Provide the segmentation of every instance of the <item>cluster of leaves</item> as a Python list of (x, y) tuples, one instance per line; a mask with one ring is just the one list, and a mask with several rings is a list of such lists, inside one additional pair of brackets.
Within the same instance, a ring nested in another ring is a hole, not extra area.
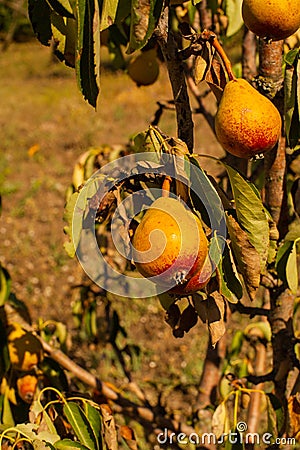
[(29, 16), (34, 30), (41, 43), (49, 46), (53, 37), (56, 47), (56, 54), (68, 65), (75, 67), (79, 86), (84, 97), (95, 108), (100, 87), (100, 56), (101, 32), (109, 28), (110, 41), (109, 46), (111, 52), (119, 61), (123, 59), (120, 46), (127, 46), (127, 53), (131, 53), (143, 47), (152, 34), (160, 16), (163, 5), (163, 0), (141, 2), (137, 1), (127, 2), (116, 1), (80, 0), (76, 2), (67, 0), (61, 1), (49, 1), (43, 0), (39, 2), (29, 1)]
[[(42, 0), (38, 2), (29, 0), (29, 15), (35, 34), (43, 45), (49, 45), (53, 38), (57, 56), (68, 65), (75, 68), (79, 87), (84, 97), (95, 108), (100, 88), (100, 46), (105, 42), (108, 47), (113, 59), (119, 67), (125, 68), (124, 54), (130, 54), (145, 47), (152, 36), (164, 7), (164, 0), (151, 0), (124, 2), (117, 0), (88, 0), (59, 0), (51, 1)], [(241, 1), (227, 0), (223, 6), (224, 11), (222, 17), (228, 17), (229, 21), (226, 27), (227, 37), (233, 34), (243, 25), (240, 10)], [(208, 1), (208, 6), (213, 14), (220, 14), (220, 6), (216, 0)], [(199, 0), (189, 2), (187, 11), (190, 18), (194, 16)]]
[[(191, 302), (185, 307), (178, 303), (179, 296), (166, 293), (159, 296), (160, 302), (167, 312), (168, 322), (172, 327), (175, 336), (180, 337), (197, 323), (198, 317), (207, 324), (213, 346), (225, 332), (226, 303), (235, 304), (243, 297), (243, 285), (252, 301), (260, 284), (261, 275), (268, 269), (277, 270), (283, 284), (293, 291), (297, 289), (296, 251), (297, 239), (297, 230), (288, 234), (278, 252), (270, 234), (273, 223), (270, 215), (264, 206), (257, 188), (228, 164), (222, 163), (231, 186), (232, 199), (227, 198), (225, 193), (216, 184), (216, 188), (199, 165), (197, 155), (189, 154), (184, 143), (178, 139), (167, 136), (156, 127), (150, 126), (147, 130), (136, 135), (128, 146), (111, 148), (105, 146), (87, 151), (75, 166), (71, 191), (75, 190), (68, 198), (65, 217), (68, 224), (65, 230), (70, 238), (70, 242), (66, 243), (66, 248), (70, 256), (74, 256), (80, 237), (72, 235), (72, 224), (74, 208), (83, 182), (103, 164), (125, 154), (131, 153), (152, 152), (158, 156), (153, 168), (157, 169), (164, 153), (173, 154), (192, 162), (192, 166), (200, 170), (188, 174), (183, 167), (175, 166), (175, 179), (172, 185), (174, 193), (184, 199), (202, 219), (210, 239), (210, 255), (216, 259), (217, 268), (208, 286), (190, 298)], [(96, 213), (98, 232), (101, 237), (101, 249), (106, 255), (110, 253), (107, 247), (109, 240), (105, 240), (105, 233), (110, 233), (110, 223), (113, 213), (126, 196), (137, 190), (161, 184), (164, 178), (150, 177), (136, 179), (134, 168), (126, 176), (124, 182), (114, 185), (100, 204)], [(195, 196), (194, 192), (199, 192), (206, 197), (206, 203), (211, 205), (214, 220), (219, 224), (222, 220), (222, 211), (224, 207), (226, 223), (230, 241), (224, 241), (225, 237), (212, 233), (210, 220), (201, 200)], [(115, 253), (109, 262), (118, 269), (128, 274), (134, 270), (129, 256), (120, 263), (120, 256)], [(129, 241), (129, 237), (126, 233), (126, 214), (123, 219), (124, 230), (119, 232)], [(89, 196), (97, 198), (97, 184), (93, 191), (89, 189)], [(191, 185), (191, 189), (187, 189), (180, 179)]]
[[(125, 56), (140, 50), (150, 48), (156, 43), (155, 30), (165, 5), (164, 0), (150, 0), (126, 2), (106, 0), (74, 0), (30, 1), (28, 5), (29, 15), (34, 32), (43, 45), (49, 45), (53, 40), (56, 55), (69, 66), (75, 67), (76, 75), (79, 87), (83, 96), (92, 106), (96, 107), (100, 88), (101, 45), (107, 45), (112, 59), (117, 67), (124, 69), (126, 65)], [(299, 99), (297, 93), (299, 89), (298, 71), (299, 61), (299, 49), (295, 48), (286, 54), (285, 101), (286, 129), (289, 147), (296, 148), (299, 142)], [(216, 19), (215, 27), (225, 40), (235, 35), (244, 26), (241, 11), (242, 0), (229, 0), (223, 1), (209, 0), (206, 7)], [(208, 83), (219, 100), (226, 80), (223, 72), (216, 59), (212, 59), (213, 55), (209, 46), (202, 43), (201, 53), (195, 60), (195, 83), (205, 79)], [(182, 32), (182, 26), (187, 28), (187, 23), (192, 24), (200, 1), (195, 0), (177, 8), (173, 6), (170, 10), (174, 17), (173, 24), (174, 32), (179, 34), (179, 38), (187, 39), (186, 33)], [(180, 47), (187, 45), (182, 42)]]
[[(66, 349), (67, 329), (61, 322), (39, 320), (37, 327), (39, 335), (32, 331), (28, 313), (23, 303), (15, 299), (11, 291), (11, 280), (7, 271), (0, 267), (0, 287), (1, 311), (0, 330), (1, 342), (0, 367), (1, 371), (0, 398), (0, 448), (18, 448), (26, 442), (27, 448), (41, 449), (72, 449), (76, 448), (94, 450), (117, 449), (120, 442), (132, 450), (137, 449), (137, 444), (133, 431), (127, 426), (117, 426), (110, 408), (104, 396), (96, 391), (94, 400), (88, 395), (66, 397), (62, 392), (69, 393), (71, 389), (68, 379), (61, 365), (54, 360), (43, 351), (42, 342), (49, 343), (55, 348)], [(122, 355), (123, 351), (134, 351), (134, 346), (119, 350), (116, 346), (116, 335), (121, 331), (126, 334), (120, 325), (117, 314), (113, 311), (112, 320), (108, 319), (110, 325), (109, 340), (116, 348), (118, 355)]]
[[(137, 443), (132, 430), (128, 427), (124, 426), (117, 428), (111, 409), (107, 404), (98, 404), (93, 401), (83, 397), (64, 397), (61, 392), (51, 387), (42, 389), (38, 397), (31, 405), (28, 422), (8, 427), (2, 432), (0, 439), (1, 449), (6, 442), (17, 446), (26, 442), (30, 444), (30, 448), (42, 450), (50, 448), (54, 450), (67, 449), (102, 450), (113, 449), (117, 449), (119, 441), (123, 442), (129, 449), (137, 449)], [(45, 400), (42, 404), (42, 398), (49, 397), (57, 397), (48, 400), (44, 406)]]

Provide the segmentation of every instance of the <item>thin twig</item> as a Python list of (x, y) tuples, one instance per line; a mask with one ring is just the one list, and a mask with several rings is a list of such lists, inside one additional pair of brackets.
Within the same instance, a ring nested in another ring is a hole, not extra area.
[(41, 343), (45, 352), (46, 352), (50, 355), (52, 359), (59, 363), (63, 368), (71, 372), (76, 377), (90, 387), (99, 391), (109, 400), (113, 401), (117, 405), (119, 405), (120, 412), (136, 420), (141, 419), (150, 423), (151, 425), (166, 428), (171, 431), (177, 432), (181, 431), (188, 435), (195, 432), (194, 428), (186, 424), (179, 423), (178, 421), (155, 413), (155, 409), (149, 406), (139, 405), (127, 399), (119, 393), (117, 388), (113, 388), (109, 385), (90, 373), (70, 359), (69, 357), (60, 350), (52, 348), (49, 344), (39, 337)]
[(214, 116), (210, 113), (208, 112), (203, 103), (203, 98), (212, 90), (205, 91), (202, 95), (200, 92), (197, 86), (194, 81), (193, 77), (191, 76), (190, 71), (186, 70), (186, 80), (189, 88), (194, 97), (199, 105), (197, 111), (201, 113), (207, 122), (213, 133), (215, 135)]
[(237, 304), (232, 305), (232, 312), (237, 311), (241, 314), (243, 314), (248, 315), (250, 319), (256, 316), (264, 316), (269, 317), (271, 311), (265, 308), (255, 307), (248, 307), (244, 305), (240, 302), (236, 303)]
[(249, 376), (245, 377), (246, 381), (247, 381), (255, 385), (259, 385), (258, 384), (270, 381), (274, 381), (274, 378), (276, 374), (276, 372), (274, 369), (268, 373), (264, 375), (247, 375)]

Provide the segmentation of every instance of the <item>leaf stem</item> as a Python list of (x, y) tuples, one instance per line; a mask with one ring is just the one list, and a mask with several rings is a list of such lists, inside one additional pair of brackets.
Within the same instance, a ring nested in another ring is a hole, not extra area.
[(172, 179), (170, 176), (165, 176), (162, 186), (162, 197), (166, 197), (165, 198), (169, 197), (170, 190)]
[(226, 53), (218, 40), (216, 34), (209, 30), (205, 30), (201, 33), (201, 37), (206, 40), (210, 41), (212, 46), (215, 48), (219, 55), (224, 65), (228, 75), (229, 80), (236, 80), (236, 78), (233, 72), (231, 63)]

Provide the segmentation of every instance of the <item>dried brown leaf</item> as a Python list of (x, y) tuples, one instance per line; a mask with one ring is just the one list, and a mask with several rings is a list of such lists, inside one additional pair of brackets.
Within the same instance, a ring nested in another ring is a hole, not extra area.
[(213, 291), (206, 300), (202, 300), (199, 296), (195, 295), (193, 297), (193, 302), (198, 315), (203, 322), (207, 324), (210, 336), (212, 346), (215, 346), (218, 341), (224, 334), (226, 330), (225, 325), (225, 314), (226, 310), (225, 306), (225, 301), (222, 295), (217, 291)]
[(103, 437), (108, 450), (118, 450), (118, 443), (116, 427), (114, 418), (112, 412), (111, 408), (106, 404), (101, 404), (103, 405), (100, 405), (101, 414), (103, 419)]
[(288, 400), (289, 425), (290, 429), (290, 435), (293, 437), (299, 438), (300, 436), (300, 393), (298, 393), (298, 394), (290, 396)]
[(194, 80), (196, 85), (200, 83), (203, 79), (204, 81), (205, 76), (208, 66), (208, 62), (204, 59), (202, 55), (198, 55), (195, 59), (194, 68)]
[(178, 325), (173, 331), (173, 335), (176, 337), (183, 337), (184, 333), (187, 333), (191, 328), (195, 326), (198, 320), (198, 316), (194, 308), (190, 303), (183, 311), (180, 316)]
[(132, 429), (125, 425), (120, 427), (120, 434), (122, 438), (126, 441), (126, 443), (130, 450), (137, 450), (138, 448), (138, 447), (134, 433)]
[(172, 329), (178, 324), (180, 317), (181, 313), (179, 308), (177, 304), (173, 303), (168, 309), (165, 316), (165, 320)]
[(206, 72), (205, 81), (207, 82), (215, 96), (218, 102), (220, 101), (223, 93), (224, 88), (226, 84), (226, 77), (224, 69), (220, 62), (215, 58), (213, 58), (210, 66), (210, 70)]
[(247, 234), (240, 226), (233, 216), (226, 214), (228, 231), (230, 236), (233, 252), (235, 256), (238, 270), (242, 274), (248, 294), (251, 300), (254, 300), (256, 292), (260, 284), (260, 274), (261, 270), (260, 261), (260, 257), (256, 249), (250, 242)]
[(200, 82), (204, 80), (211, 67), (212, 60), (213, 56), (211, 49), (211, 45), (206, 42), (205, 44), (204, 42), (202, 49), (201, 54), (196, 56), (194, 66), (194, 75), (193, 73), (195, 83), (196, 85), (200, 83)]

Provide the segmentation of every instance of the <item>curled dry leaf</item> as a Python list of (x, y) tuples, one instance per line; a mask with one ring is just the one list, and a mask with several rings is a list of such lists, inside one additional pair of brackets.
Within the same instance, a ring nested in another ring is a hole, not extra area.
[(236, 261), (238, 270), (242, 274), (248, 294), (251, 300), (255, 300), (255, 295), (260, 283), (260, 257), (256, 249), (250, 242), (247, 234), (240, 226), (233, 216), (226, 214), (227, 224), (233, 251)]
[(175, 328), (179, 321), (181, 313), (179, 308), (177, 304), (173, 303), (174, 304), (171, 304), (166, 313), (165, 320), (172, 329)]
[(133, 430), (127, 426), (126, 427), (125, 425), (120, 427), (120, 434), (122, 438), (126, 441), (126, 443), (130, 450), (138, 450), (138, 446), (136, 440)]
[(103, 437), (108, 450), (118, 450), (118, 444), (116, 428), (115, 421), (112, 412), (111, 408), (106, 404), (101, 404), (103, 405), (100, 405), (101, 414), (103, 419)]
[(213, 56), (212, 48), (208, 42), (204, 42), (202, 47), (201, 54), (196, 56), (194, 66), (194, 78), (195, 84), (198, 84), (205, 79), (211, 67), (212, 60)]
[(210, 68), (207, 72), (205, 77), (205, 81), (207, 82), (216, 98), (217, 101), (219, 102), (221, 99), (226, 82), (227, 82), (224, 69), (220, 62), (215, 58), (213, 58), (211, 63)]
[(190, 304), (183, 311), (179, 319), (178, 326), (176, 326), (173, 330), (173, 335), (176, 337), (183, 337), (185, 332), (186, 334), (191, 328), (195, 326), (198, 320), (198, 316), (196, 312), (194, 307)]
[(295, 394), (297, 395), (293, 395), (289, 397), (288, 401), (289, 423), (289, 429), (290, 427), (289, 433), (292, 437), (296, 437), (298, 440), (300, 437), (300, 393)]
[(207, 324), (211, 342), (211, 345), (214, 347), (220, 339), (225, 333), (226, 329), (225, 324), (225, 320), (226, 306), (225, 301), (223, 297), (218, 291), (213, 291), (205, 301), (197, 294), (193, 295), (193, 301), (195, 309), (202, 322)]

